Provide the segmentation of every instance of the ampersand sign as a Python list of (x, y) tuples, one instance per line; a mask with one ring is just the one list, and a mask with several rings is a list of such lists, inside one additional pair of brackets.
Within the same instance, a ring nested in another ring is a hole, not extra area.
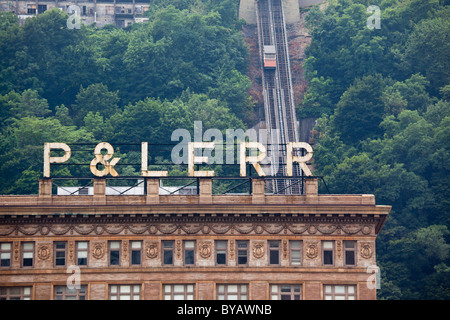
[[(114, 158), (110, 161), (114, 154), (114, 149), (109, 143), (103, 142), (97, 145), (94, 150), (95, 158), (91, 161), (90, 165), (90, 169), (93, 174), (100, 177), (110, 174), (115, 177), (119, 175), (114, 167), (121, 158)], [(104, 170), (98, 170), (97, 166), (100, 162), (104, 167)], [(101, 152), (104, 148), (107, 152), (104, 156)]]

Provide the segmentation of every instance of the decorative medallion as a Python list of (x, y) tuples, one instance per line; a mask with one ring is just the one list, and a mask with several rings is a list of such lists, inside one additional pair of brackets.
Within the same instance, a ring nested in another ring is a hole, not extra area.
[(146, 254), (148, 258), (153, 259), (157, 258), (158, 256), (158, 243), (156, 242), (153, 242), (149, 243), (146, 249)]
[(104, 230), (104, 228), (102, 226), (98, 225), (95, 227), (95, 233), (98, 235), (102, 234)]
[(263, 258), (265, 253), (264, 248), (264, 242), (257, 242), (253, 244), (253, 246), (252, 250), (254, 258), (259, 259)]
[(200, 257), (204, 259), (208, 259), (211, 255), (212, 250), (211, 247), (211, 242), (203, 242), (199, 244), (199, 253)]
[(306, 245), (306, 257), (309, 259), (316, 259), (318, 256), (319, 251), (318, 246), (318, 245), (316, 242), (312, 242)]
[(308, 233), (311, 234), (315, 234), (317, 232), (317, 228), (313, 225), (310, 225), (308, 228)]
[(361, 247), (360, 254), (361, 252), (361, 257), (365, 259), (369, 259), (372, 257), (373, 253), (373, 247), (371, 243), (365, 242), (367, 243), (361, 243)]
[(365, 235), (367, 235), (371, 233), (371, 229), (372, 229), (370, 225), (364, 225), (361, 230), (361, 232)]
[(104, 257), (105, 253), (105, 245), (102, 243), (95, 243), (93, 247), (93, 252), (92, 254), (95, 259), (101, 259)]
[(48, 234), (50, 231), (49, 227), (47, 226), (42, 226), (40, 230), (41, 234), (44, 235), (48, 235)]
[(42, 244), (40, 245), (39, 245), (37, 253), (38, 253), (38, 258), (41, 260), (46, 260), (50, 257), (51, 253), (50, 247), (48, 245)]

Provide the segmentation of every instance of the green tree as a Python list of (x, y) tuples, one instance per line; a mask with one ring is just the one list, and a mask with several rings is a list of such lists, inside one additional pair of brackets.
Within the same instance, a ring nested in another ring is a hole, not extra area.
[(378, 125), (381, 123), (384, 111), (384, 105), (381, 97), (385, 86), (385, 80), (379, 75), (374, 76), (367, 76), (360, 79), (356, 79), (354, 84), (343, 94), (337, 105), (331, 124), (333, 129), (340, 137), (345, 144), (355, 145), (360, 141), (370, 138), (375, 138), (381, 136), (381, 130)]
[(90, 112), (98, 113), (105, 118), (108, 118), (120, 110), (118, 104), (120, 100), (117, 92), (109, 92), (108, 87), (100, 83), (90, 85), (86, 88), (81, 87), (79, 92), (76, 97), (75, 103), (71, 107), (74, 120), (76, 124), (81, 125), (84, 118)]

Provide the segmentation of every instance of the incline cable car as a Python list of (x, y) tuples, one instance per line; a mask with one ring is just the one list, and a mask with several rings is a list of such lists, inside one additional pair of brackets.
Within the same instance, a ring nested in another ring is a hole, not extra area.
[(272, 69), (276, 68), (276, 55), (275, 46), (273, 45), (265, 45), (264, 48), (264, 52), (263, 56), (264, 62), (264, 68), (268, 69)]

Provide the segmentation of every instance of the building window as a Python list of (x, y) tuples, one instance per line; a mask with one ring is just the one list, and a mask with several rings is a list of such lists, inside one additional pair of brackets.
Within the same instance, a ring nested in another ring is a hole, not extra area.
[(54, 289), (54, 299), (57, 300), (86, 300), (87, 290), (87, 285), (83, 285), (78, 288), (79, 289), (75, 288), (71, 289), (67, 286), (55, 286)]
[(326, 265), (333, 265), (334, 252), (334, 248), (333, 241), (324, 241), (322, 242), (323, 260), (323, 264)]
[(184, 264), (187, 265), (194, 265), (195, 263), (195, 241), (194, 241), (188, 240), (190, 241), (184, 241)]
[(66, 251), (67, 243), (65, 242), (55, 242), (54, 246), (55, 254), (55, 266), (65, 266), (66, 264)]
[(270, 288), (271, 295), (271, 300), (301, 300), (302, 295), (301, 292), (301, 285), (299, 284), (292, 285), (286, 284), (282, 284), (278, 285), (271, 285)]
[(36, 14), (37, 12), (37, 8), (36, 4), (27, 4), (27, 14)]
[(279, 265), (280, 247), (280, 241), (269, 241), (269, 264), (272, 265)]
[(219, 240), (215, 242), (216, 248), (216, 264), (219, 265), (226, 265), (227, 251), (227, 241), (225, 240)]
[(142, 241), (131, 241), (131, 265), (141, 265), (142, 247)]
[(33, 267), (34, 249), (34, 243), (32, 242), (25, 242), (23, 243), (22, 244), (22, 267)]
[(167, 284), (163, 286), (163, 295), (164, 300), (194, 300), (194, 284)]
[(88, 256), (88, 242), (86, 241), (81, 241), (76, 243), (76, 247), (77, 253), (76, 252), (77, 258), (77, 265), (80, 266), (87, 266), (88, 260), (87, 262)]
[(237, 264), (240, 265), (247, 265), (248, 263), (248, 241), (236, 241), (237, 249)]
[(31, 287), (0, 287), (0, 300), (31, 300)]
[(216, 289), (217, 287), (217, 300), (247, 300), (248, 298), (248, 285), (246, 284), (217, 284)]
[(162, 241), (163, 245), (163, 264), (166, 265), (173, 265), (174, 247), (174, 241), (172, 240), (168, 241)]
[(290, 262), (292, 266), (300, 266), (301, 264), (301, 252), (302, 242), (299, 240), (293, 240), (291, 241), (290, 242)]
[(356, 286), (352, 285), (325, 285), (324, 288), (324, 296), (325, 300), (355, 300), (356, 296)]
[(140, 300), (141, 292), (141, 285), (110, 285), (109, 288), (109, 299), (112, 300)]
[(350, 266), (355, 266), (356, 261), (355, 258), (356, 241), (343, 241), (344, 243), (344, 249), (345, 265)]
[(109, 252), (110, 260), (109, 264), (112, 265), (120, 265), (120, 255), (121, 245), (121, 241), (110, 241), (109, 244)]
[(11, 253), (12, 247), (11, 243), (0, 243), (0, 266), (3, 267), (9, 267), (11, 264)]

